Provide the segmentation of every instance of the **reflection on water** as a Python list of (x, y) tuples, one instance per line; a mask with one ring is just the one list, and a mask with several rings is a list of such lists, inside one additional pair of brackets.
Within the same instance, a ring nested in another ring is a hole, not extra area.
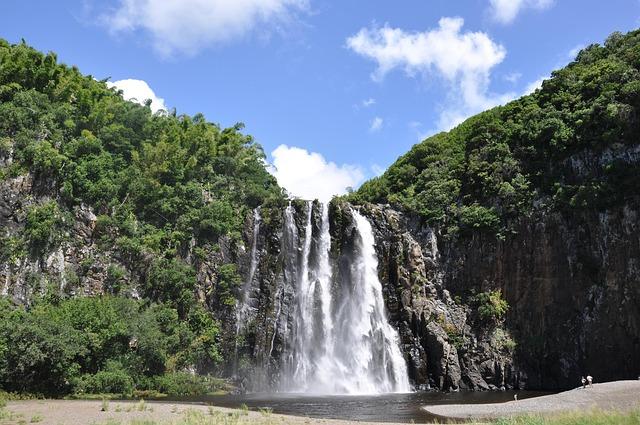
[(422, 406), (437, 404), (458, 404), (497, 403), (513, 400), (516, 393), (520, 399), (544, 395), (549, 393), (526, 391), (505, 391), (503, 392), (462, 392), (452, 393), (430, 392), (421, 392), (402, 394), (389, 394), (373, 396), (307, 396), (299, 394), (258, 394), (173, 398), (168, 400), (177, 401), (205, 403), (223, 407), (238, 408), (245, 403), (252, 411), (261, 408), (270, 408), (275, 413), (318, 418), (327, 418), (352, 420), (386, 422), (425, 423), (437, 419), (422, 410)]

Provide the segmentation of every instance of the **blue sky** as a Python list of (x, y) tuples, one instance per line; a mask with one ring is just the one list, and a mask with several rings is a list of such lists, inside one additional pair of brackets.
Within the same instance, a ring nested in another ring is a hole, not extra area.
[(278, 178), (295, 196), (327, 198), (380, 172), (425, 136), (447, 129), (467, 116), (530, 91), (553, 70), (567, 64), (580, 46), (603, 41), (612, 31), (628, 31), (640, 26), (640, 2), (636, 0), (193, 0), (61, 0), (55, 1), (1, 0), (0, 36), (14, 43), (23, 38), (41, 51), (56, 51), (60, 60), (100, 79), (109, 77), (129, 96), (162, 98), (165, 106), (186, 114), (203, 113), (209, 120), (227, 127), (240, 121), (264, 148)]

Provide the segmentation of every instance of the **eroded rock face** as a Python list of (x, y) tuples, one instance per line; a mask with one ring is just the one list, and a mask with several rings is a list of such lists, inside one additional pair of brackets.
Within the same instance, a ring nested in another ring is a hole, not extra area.
[(576, 211), (564, 214), (556, 213), (521, 221), (515, 234), (502, 241), (479, 236), (467, 240), (450, 251), (445, 269), (445, 285), (455, 291), (463, 291), (468, 287), (500, 288), (510, 306), (506, 322), (519, 346), (516, 358), (519, 369), (526, 372), (528, 385), (533, 388), (566, 388), (575, 386), (581, 376), (589, 374), (602, 381), (637, 377), (640, 370), (640, 276), (638, 265), (640, 254), (640, 232), (637, 208), (626, 205), (606, 212)]
[(367, 206), (361, 209), (370, 219), (376, 229), (377, 249), (380, 262), (380, 275), (384, 286), (389, 318), (399, 330), (412, 381), (416, 387), (446, 390), (470, 389), (477, 390), (508, 388), (522, 386), (510, 372), (514, 367), (512, 351), (492, 341), (494, 332), (502, 328), (496, 323), (480, 323), (473, 312), (459, 296), (453, 297), (446, 284), (446, 258), (439, 249), (443, 244), (437, 230), (422, 225), (418, 219), (405, 215), (385, 206)]

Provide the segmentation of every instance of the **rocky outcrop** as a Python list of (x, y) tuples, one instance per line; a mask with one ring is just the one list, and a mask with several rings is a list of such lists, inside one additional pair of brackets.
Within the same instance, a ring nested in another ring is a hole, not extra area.
[(589, 374), (602, 381), (636, 378), (640, 372), (640, 270), (637, 265), (640, 254), (640, 232), (637, 206), (626, 205), (606, 211), (577, 211), (549, 214), (520, 221), (514, 234), (504, 240), (478, 235), (448, 246), (445, 286), (458, 293), (463, 293), (470, 288), (500, 288), (510, 306), (505, 322), (518, 343), (516, 359), (520, 370), (525, 372), (527, 385), (533, 388), (570, 388), (579, 383), (580, 377)]
[(390, 319), (399, 329), (412, 380), (417, 387), (450, 390), (466, 389), (481, 390), (517, 387), (523, 385), (515, 378), (512, 347), (495, 343), (495, 332), (507, 336), (508, 332), (501, 323), (479, 321), (475, 313), (460, 296), (453, 296), (447, 284), (446, 259), (442, 254), (439, 246), (443, 244), (437, 230), (421, 224), (418, 218), (405, 215), (386, 206), (368, 206), (362, 208), (376, 228), (377, 248), (380, 261), (380, 274), (385, 287), (385, 292)]

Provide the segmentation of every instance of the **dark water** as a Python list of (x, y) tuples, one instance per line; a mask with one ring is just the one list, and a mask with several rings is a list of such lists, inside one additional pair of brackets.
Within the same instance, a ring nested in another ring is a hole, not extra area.
[(420, 408), (429, 404), (496, 403), (513, 400), (516, 393), (520, 399), (544, 395), (549, 393), (526, 391), (505, 391), (503, 392), (462, 392), (452, 393), (430, 392), (420, 392), (404, 394), (389, 394), (373, 396), (316, 396), (296, 394), (258, 394), (211, 396), (184, 398), (172, 398), (171, 401), (177, 401), (203, 403), (225, 407), (238, 408), (244, 403), (252, 410), (267, 408), (272, 409), (274, 413), (319, 418), (327, 418), (366, 421), (388, 422), (425, 423), (437, 419)]

